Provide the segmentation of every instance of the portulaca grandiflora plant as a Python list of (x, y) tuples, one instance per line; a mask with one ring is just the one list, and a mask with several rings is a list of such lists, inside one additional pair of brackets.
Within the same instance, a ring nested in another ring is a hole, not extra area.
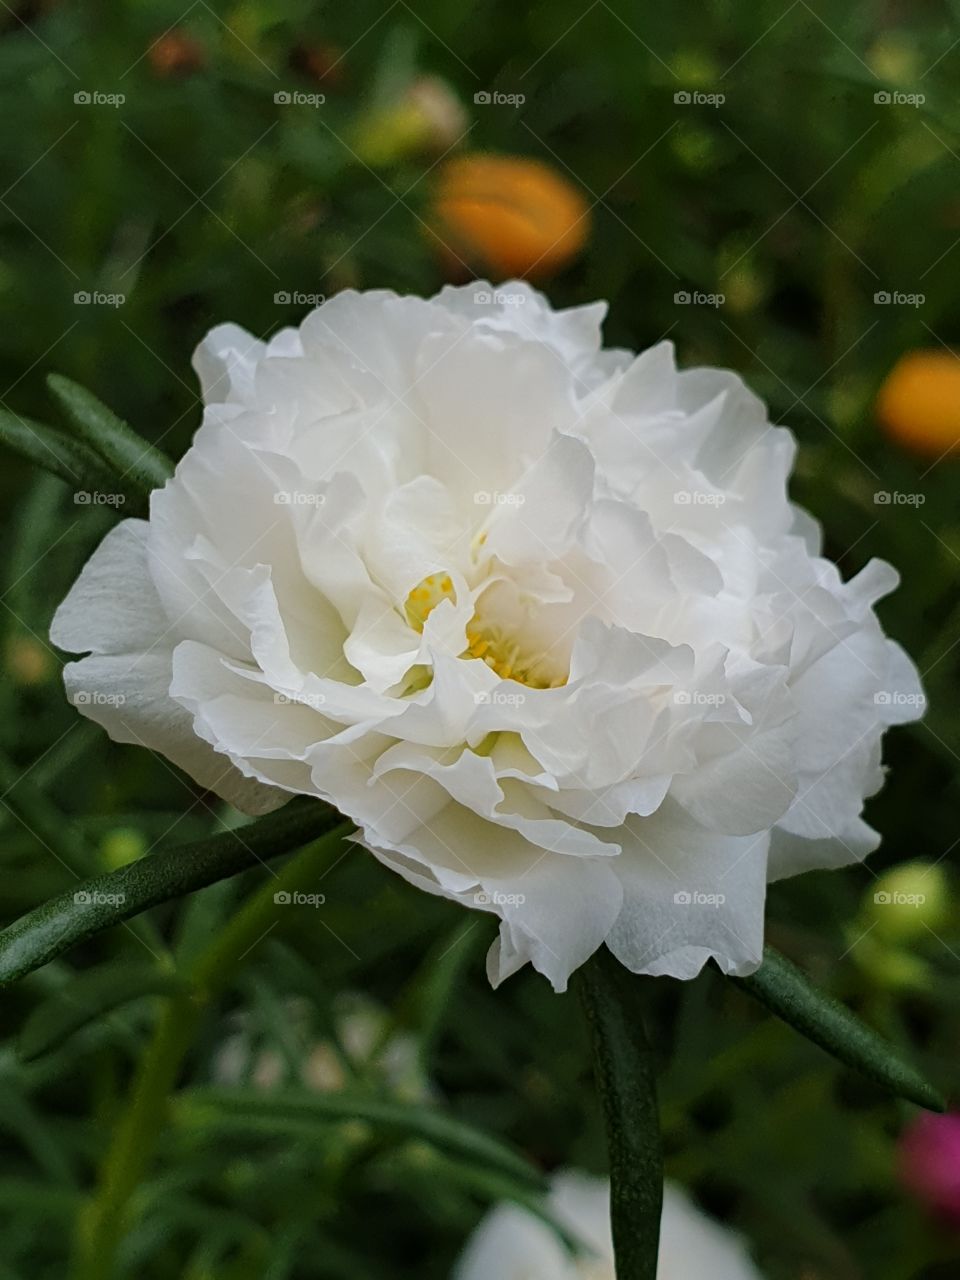
[(0, 938), (2, 979), (18, 977), (98, 929), (272, 856), (354, 842), (353, 857), (371, 856), (415, 886), (499, 918), (486, 969), (494, 987), (529, 962), (559, 992), (576, 983), (590, 1024), (610, 1155), (612, 1236), (620, 1280), (654, 1280), (663, 1191), (653, 1068), (638, 1003), (646, 975), (691, 979), (710, 961), (822, 1046), (907, 1098), (935, 1108), (938, 1097), (894, 1052), (763, 943), (765, 887), (773, 879), (862, 860), (879, 842), (860, 812), (882, 781), (881, 736), (889, 725), (915, 717), (923, 701), (913, 664), (881, 630), (873, 606), (898, 583), (894, 569), (876, 560), (847, 583), (822, 553), (818, 526), (787, 497), (796, 443), (735, 374), (703, 368), (678, 371), (668, 342), (639, 354), (601, 347), (602, 303), (559, 312), (526, 285), (476, 283), (428, 298), (343, 292), (265, 343), (231, 323), (212, 329), (193, 357), (206, 408), (193, 444), (175, 468), (79, 386), (51, 378), (71, 431), (4, 421), (6, 442), (92, 490), (125, 494), (125, 511), (88, 562), (53, 619), (52, 641), (75, 658), (64, 670), (67, 697), (118, 741), (151, 748), (255, 821), (199, 846), (152, 855), (93, 884), (82, 912), (71, 897), (41, 906)]

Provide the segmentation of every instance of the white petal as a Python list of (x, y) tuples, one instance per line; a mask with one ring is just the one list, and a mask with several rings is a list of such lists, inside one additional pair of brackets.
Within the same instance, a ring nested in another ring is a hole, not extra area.
[(115, 741), (143, 746), (162, 754), (201, 785), (251, 816), (268, 812), (285, 803), (290, 796), (244, 776), (227, 757), (216, 752), (196, 734), (192, 715), (168, 695), (172, 676), (170, 651), (158, 651), (136, 657), (128, 655), (90, 657), (64, 667), (64, 678), (68, 697), (84, 715), (102, 725)]
[(665, 1186), (661, 1228), (660, 1257), (656, 1280), (697, 1280), (701, 1277), (711, 1280), (762, 1280), (761, 1274), (751, 1259), (745, 1244), (738, 1235), (714, 1221), (696, 1207), (677, 1185), (666, 1182)]
[(241, 403), (249, 398), (253, 390), (253, 381), (258, 362), (266, 352), (265, 344), (236, 324), (222, 324), (211, 330), (195, 350), (193, 358), (193, 366), (200, 380), (203, 398), (206, 403), (236, 402)]
[(606, 941), (612, 952), (631, 972), (693, 978), (710, 958), (714, 958), (723, 972), (743, 975), (757, 968), (763, 956), (763, 913), (767, 876), (768, 832), (749, 837), (720, 836), (695, 824), (672, 804), (664, 804), (651, 818), (630, 818), (620, 836), (623, 852), (612, 864), (624, 887), (623, 908)]
[(54, 616), (50, 633), (52, 643), (70, 652), (121, 653), (135, 654), (162, 643), (169, 622), (152, 582), (147, 565), (146, 544), (149, 526), (145, 520), (127, 519), (108, 532), (84, 568)]

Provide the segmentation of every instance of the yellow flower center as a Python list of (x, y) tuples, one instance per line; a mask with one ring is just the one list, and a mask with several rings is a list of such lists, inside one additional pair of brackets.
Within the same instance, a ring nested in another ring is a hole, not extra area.
[[(525, 655), (515, 638), (489, 618), (475, 613), (466, 627), (467, 648), (460, 656), (464, 659), (480, 659), (502, 679), (510, 679), (533, 688), (556, 688), (566, 683), (566, 676), (556, 677), (545, 668), (542, 658)], [(421, 634), (432, 610), (445, 598), (456, 604), (456, 594), (450, 574), (435, 573), (426, 577), (408, 594), (404, 608), (408, 624)]]

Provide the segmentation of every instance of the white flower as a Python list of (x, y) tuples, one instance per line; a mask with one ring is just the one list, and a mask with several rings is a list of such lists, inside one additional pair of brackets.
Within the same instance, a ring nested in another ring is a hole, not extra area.
[(247, 813), (265, 812), (296, 792), (324, 797), (357, 822), (366, 848), (415, 885), (503, 918), (487, 967), (495, 984), (530, 960), (557, 987), (604, 942), (631, 971), (692, 978), (711, 955), (726, 972), (747, 973), (760, 963), (767, 880), (862, 858), (877, 842), (860, 817), (864, 798), (881, 785), (880, 738), (885, 725), (917, 717), (922, 696), (911, 663), (882, 633), (871, 606), (898, 582), (891, 568), (874, 561), (848, 584), (820, 554), (817, 527), (785, 497), (795, 443), (734, 374), (704, 368), (677, 373), (669, 343), (639, 355), (599, 349), (603, 303), (557, 313), (526, 284), (445, 289), (433, 300), (343, 292), (265, 345), (231, 324), (212, 330), (195, 355), (206, 404), (203, 424), (172, 480), (152, 495), (150, 521), (125, 520), (106, 537), (54, 618), (53, 641), (87, 658), (66, 667), (67, 693), (117, 740), (151, 746)]
[[(616, 1280), (609, 1220), (609, 1190), (607, 1182), (573, 1170), (554, 1175), (547, 1206), (555, 1221), (581, 1243), (581, 1250), (572, 1258), (551, 1228), (530, 1212), (512, 1204), (499, 1205), (488, 1214), (471, 1237), (455, 1271), (453, 1280)], [(665, 1184), (657, 1280), (762, 1280), (739, 1237), (699, 1211), (678, 1186)]]

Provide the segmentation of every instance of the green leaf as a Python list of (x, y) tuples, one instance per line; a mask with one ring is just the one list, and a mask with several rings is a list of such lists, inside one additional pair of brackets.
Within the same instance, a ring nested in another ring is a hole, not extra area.
[(0, 987), (6, 986), (50, 961), (71, 947), (155, 905), (192, 892), (295, 849), (337, 826), (342, 820), (337, 811), (317, 801), (304, 798), (296, 800), (249, 825), (194, 843), (156, 853), (112, 872), (84, 881), (65, 893), (41, 905), (0, 932)]
[(193, 1089), (180, 1095), (174, 1104), (175, 1114), (188, 1129), (203, 1128), (246, 1134), (282, 1135), (302, 1138), (313, 1127), (353, 1121), (367, 1122), (377, 1130), (387, 1130), (408, 1139), (422, 1140), (445, 1152), (520, 1180), (526, 1186), (543, 1189), (543, 1176), (524, 1156), (483, 1132), (433, 1108), (403, 1103), (345, 1089), (330, 1094), (292, 1088), (266, 1094), (257, 1090), (214, 1088)]
[[(272, 878), (259, 886), (246, 900), (233, 918), (213, 933), (206, 947), (181, 972), (188, 986), (169, 1000), (141, 1059), (121, 1113), (113, 1122), (110, 1146), (98, 1176), (97, 1185), (82, 1214), (76, 1237), (74, 1280), (101, 1280), (112, 1272), (115, 1252), (136, 1211), (128, 1215), (131, 1198), (147, 1173), (162, 1131), (166, 1128), (169, 1102), (205, 1011), (230, 986), (283, 915), (293, 894), (311, 889), (344, 853), (344, 838), (352, 825), (343, 823), (298, 850)], [(292, 802), (290, 809), (302, 803), (316, 810), (316, 801)]]
[(70, 1186), (77, 1183), (72, 1161), (62, 1140), (62, 1135), (54, 1118), (39, 1110), (35, 1101), (21, 1093), (15, 1080), (0, 1080), (0, 1133), (15, 1135), (51, 1183)]
[(663, 1167), (653, 1054), (645, 1034), (638, 1002), (645, 982), (625, 969), (604, 947), (579, 969), (576, 978), (593, 1043), (595, 1076), (605, 1120), (611, 1184), (611, 1223), (618, 1280), (656, 1280), (663, 1190)]
[(902, 1060), (892, 1046), (836, 1000), (821, 991), (791, 962), (772, 948), (766, 947), (762, 967), (749, 977), (730, 979), (784, 1021), (839, 1060), (896, 1095), (933, 1111), (946, 1111), (946, 1103), (933, 1087), (912, 1067)]
[(466, 968), (475, 955), (478, 945), (488, 945), (489, 938), (476, 919), (468, 919), (459, 923), (450, 934), (443, 934), (431, 948), (403, 989), (394, 1015), (400, 1024), (415, 1028), (418, 1056), (423, 1070), (429, 1070), (431, 1056), (454, 998), (454, 994)]
[(54, 811), (45, 797), (34, 785), (35, 777), (17, 768), (4, 751), (0, 750), (0, 806), (16, 815), (26, 830), (62, 864), (77, 876), (89, 873), (96, 866), (96, 852), (73, 823)]
[(49, 1223), (52, 1216), (63, 1220), (66, 1226), (74, 1220), (83, 1195), (80, 1190), (27, 1180), (21, 1177), (0, 1177), (0, 1206), (5, 1212), (39, 1217)]
[(155, 965), (133, 965), (119, 969), (112, 964), (81, 973), (35, 1008), (22, 1029), (17, 1044), (19, 1058), (24, 1061), (31, 1061), (59, 1047), (65, 1040), (90, 1023), (132, 1001), (149, 995), (173, 994), (183, 985), (174, 974), (160, 969)]
[(59, 374), (50, 374), (47, 379), (48, 386), (63, 408), (81, 440), (106, 461), (113, 473), (145, 494), (165, 483), (173, 473), (173, 464), (163, 453), (144, 439), (85, 388)]
[(31, 462), (62, 479), (73, 489), (75, 494), (94, 491), (109, 493), (116, 491), (116, 480), (101, 458), (84, 444), (74, 439), (62, 431), (6, 410), (0, 410), (0, 442)]

